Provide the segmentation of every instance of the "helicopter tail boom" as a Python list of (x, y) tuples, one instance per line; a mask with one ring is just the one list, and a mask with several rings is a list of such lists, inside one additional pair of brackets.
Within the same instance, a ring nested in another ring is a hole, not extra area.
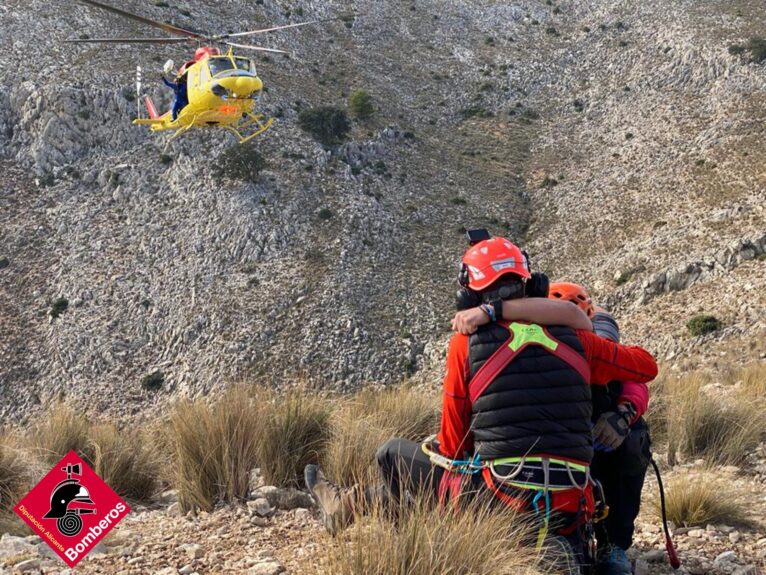
[(155, 106), (153, 102), (149, 96), (145, 96), (145, 103), (147, 110), (150, 119), (155, 120), (160, 118), (158, 114)]

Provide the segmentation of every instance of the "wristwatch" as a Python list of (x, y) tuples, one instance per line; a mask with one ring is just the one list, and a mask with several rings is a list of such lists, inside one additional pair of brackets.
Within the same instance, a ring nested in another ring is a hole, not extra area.
[(503, 300), (499, 298), (496, 298), (487, 303), (493, 307), (495, 314), (495, 321), (499, 321), (503, 319)]

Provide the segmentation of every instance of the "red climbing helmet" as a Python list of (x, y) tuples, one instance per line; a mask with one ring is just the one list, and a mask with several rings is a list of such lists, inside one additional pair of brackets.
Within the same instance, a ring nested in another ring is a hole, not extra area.
[(475, 291), (483, 290), (492, 284), (500, 277), (507, 274), (513, 274), (525, 280), (531, 278), (526, 258), (520, 249), (507, 239), (500, 237), (493, 237), (472, 245), (465, 253), (462, 260), (463, 266), (461, 273), (460, 284)]
[(560, 299), (571, 302), (577, 305), (590, 317), (594, 314), (594, 308), (591, 297), (583, 287), (577, 284), (568, 282), (557, 282), (550, 284), (548, 297), (554, 299)]

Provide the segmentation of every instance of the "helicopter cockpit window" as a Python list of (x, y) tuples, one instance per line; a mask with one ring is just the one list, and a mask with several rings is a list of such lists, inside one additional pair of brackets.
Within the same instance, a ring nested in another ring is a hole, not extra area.
[(234, 58), (238, 69), (249, 72), (253, 72), (253, 65), (251, 60), (244, 58)]
[(223, 73), (231, 74), (234, 70), (239, 70), (251, 73), (254, 73), (254, 66), (251, 60), (244, 58), (235, 57), (235, 58), (223, 57), (218, 58), (209, 58), (209, 64), (210, 72), (213, 77)]
[(220, 73), (234, 69), (234, 65), (230, 58), (224, 57), (222, 58), (211, 58), (208, 60), (209, 64), (210, 72), (212, 76), (216, 76)]

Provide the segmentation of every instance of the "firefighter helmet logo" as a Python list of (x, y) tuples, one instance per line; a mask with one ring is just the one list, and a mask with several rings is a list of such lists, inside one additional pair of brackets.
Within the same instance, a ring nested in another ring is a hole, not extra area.
[(55, 519), (58, 530), (61, 534), (70, 537), (76, 536), (81, 530), (84, 525), (80, 515), (92, 514), (96, 513), (96, 508), (88, 490), (81, 482), (82, 471), (80, 464), (68, 464), (60, 469), (66, 473), (66, 478), (57, 484), (51, 493), (50, 502), (50, 510), (44, 515), (42, 519)]

